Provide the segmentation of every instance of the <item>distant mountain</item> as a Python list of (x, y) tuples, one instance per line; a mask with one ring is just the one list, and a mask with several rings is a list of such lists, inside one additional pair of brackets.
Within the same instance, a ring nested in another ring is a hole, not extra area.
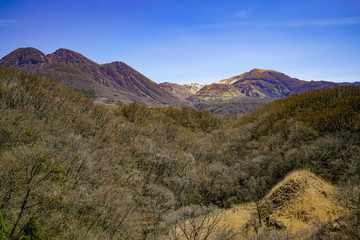
[(175, 83), (165, 82), (159, 84), (162, 89), (172, 94), (178, 98), (184, 100), (185, 100), (197, 92), (195, 91), (194, 91), (190, 88), (184, 85), (177, 84)]
[(188, 106), (186, 103), (167, 91), (163, 90), (158, 84), (152, 81), (134, 69), (122, 62), (114, 62), (106, 64), (98, 64), (78, 53), (67, 49), (59, 49), (53, 53), (46, 55), (40, 51), (34, 48), (19, 48), (4, 57), (0, 61), (0, 65), (14, 68), (38, 74), (45, 77), (50, 77), (58, 80), (60, 84), (69, 87), (94, 90), (97, 96), (101, 98), (112, 99), (116, 101), (145, 103), (149, 106)]
[(290, 95), (306, 92), (314, 89), (329, 88), (341, 85), (360, 85), (360, 82), (348, 83), (337, 83), (326, 81), (305, 81), (293, 78), (283, 73), (272, 70), (254, 69), (250, 71), (227, 79), (221, 80), (209, 85), (207, 85), (201, 89), (195, 94), (187, 99), (191, 100), (195, 104), (195, 108), (221, 114), (232, 113), (244, 113), (249, 111), (272, 100), (286, 97)]
[(236, 88), (242, 93), (250, 97), (261, 98), (266, 97), (277, 98), (281, 98), (290, 95), (293, 89), (301, 85), (306, 82), (295, 78), (288, 77), (289, 76), (279, 72), (271, 70), (254, 69), (249, 72), (236, 76), (226, 80), (220, 81), (223, 83), (229, 83)]
[(196, 83), (192, 83), (190, 84), (186, 84), (182, 86), (184, 86), (193, 94), (194, 94), (204, 87), (208, 85), (206, 84), (200, 84)]
[(272, 70), (256, 69), (251, 70), (251, 71), (226, 79), (213, 83), (216, 84), (222, 84), (234, 86), (236, 88), (242, 93), (250, 97), (261, 98), (265, 97), (276, 98), (282, 98), (290, 95), (309, 91), (315, 89), (328, 88), (340, 85), (360, 85), (360, 82), (348, 83), (345, 82), (341, 83), (337, 83), (326, 81), (305, 81), (293, 78), (283, 73)]
[(251, 110), (274, 99), (283, 98), (293, 94), (301, 93), (315, 89), (328, 88), (340, 85), (360, 85), (360, 82), (352, 83), (337, 83), (325, 81), (303, 81), (274, 70), (254, 69), (236, 76), (207, 85), (194, 83), (183, 85), (168, 82), (157, 84), (123, 62), (115, 62), (104, 64), (99, 64), (76, 52), (66, 49), (59, 49), (52, 53), (47, 55), (34, 48), (19, 48), (4, 57), (0, 61), (0, 65), (39, 74), (41, 76), (56, 79), (61, 85), (81, 90), (94, 90), (98, 100), (109, 102), (115, 101), (143, 103), (151, 107), (173, 106), (178, 107), (193, 107), (199, 109), (204, 109), (216, 113), (243, 113)]
[(188, 84), (182, 85), (174, 83), (166, 82), (159, 84), (161, 88), (167, 91), (180, 99), (192, 102), (192, 101), (190, 98), (194, 96), (199, 90), (206, 86), (205, 84)]
[(207, 85), (202, 88), (193, 95), (190, 99), (193, 102), (200, 102), (210, 100), (224, 100), (242, 97), (246, 96), (237, 89), (231, 85), (221, 84), (213, 84)]

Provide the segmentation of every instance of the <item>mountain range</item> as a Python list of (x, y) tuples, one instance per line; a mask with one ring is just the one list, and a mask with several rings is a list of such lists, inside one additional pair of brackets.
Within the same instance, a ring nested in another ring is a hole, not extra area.
[(18, 48), (1, 59), (0, 65), (39, 74), (40, 76), (56, 79), (61, 85), (81, 90), (89, 90), (94, 91), (98, 101), (114, 102), (119, 101), (126, 103), (133, 102), (143, 103), (151, 107), (173, 106), (178, 107), (192, 107), (216, 113), (241, 113), (249, 111), (274, 99), (286, 97), (290, 95), (304, 92), (314, 89), (333, 87), (339, 85), (360, 85), (360, 82), (350, 83), (337, 83), (325, 81), (304, 81), (273, 70), (254, 69), (245, 73), (207, 85), (195, 84), (182, 85), (168, 82), (158, 84), (124, 63), (119, 61), (103, 64), (99, 64), (85, 57), (79, 53), (66, 49), (58, 49), (53, 53), (46, 55), (42, 52), (34, 48)]
[(39, 74), (40, 76), (52, 78), (58, 80), (61, 85), (78, 89), (92, 89), (100, 99), (102, 98), (111, 99), (115, 101), (144, 103), (152, 107), (169, 105), (174, 106), (186, 106), (186, 104), (171, 94), (164, 90), (157, 84), (123, 62), (115, 62), (104, 64), (98, 64), (78, 53), (67, 49), (57, 49), (54, 53), (46, 55), (40, 51), (34, 48), (19, 48), (4, 57), (0, 60), (0, 65)]

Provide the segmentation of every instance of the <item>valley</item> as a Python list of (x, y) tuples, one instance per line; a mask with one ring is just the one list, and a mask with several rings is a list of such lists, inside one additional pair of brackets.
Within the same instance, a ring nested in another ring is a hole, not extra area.
[[(63, 86), (56, 80), (6, 67), (0, 67), (0, 191), (0, 235), (5, 239), (18, 239), (36, 235), (48, 239), (194, 239), (186, 235), (189, 229), (199, 229), (196, 239), (230, 240), (241, 239), (356, 239), (359, 235), (359, 207), (358, 203), (360, 140), (360, 86), (339, 86), (314, 90), (269, 101), (245, 114), (215, 114), (190, 108), (149, 106), (139, 103), (98, 104), (81, 92)], [(297, 89), (297, 79), (272, 92), (291, 87)], [(251, 101), (249, 96), (240, 96), (241, 100)], [(35, 71), (32, 62), (28, 71)], [(267, 92), (257, 88), (263, 95)], [(266, 71), (255, 74), (270, 74)]]
[(0, 8), (0, 240), (360, 240), (360, 0), (304, 0), (300, 1), (234, 0), (218, 1), (200, 0), (164, 1), (129, 0), (47, 1), (2, 0)]

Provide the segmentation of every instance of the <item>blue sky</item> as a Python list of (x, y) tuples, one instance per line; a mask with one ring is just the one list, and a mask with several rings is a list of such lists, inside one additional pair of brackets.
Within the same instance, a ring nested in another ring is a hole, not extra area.
[(48, 54), (59, 48), (67, 48), (78, 52), (98, 63), (105, 63), (115, 61), (123, 61), (158, 83), (166, 81), (180, 83), (209, 83), (234, 76), (255, 68), (273, 69), (304, 80), (353, 81), (360, 81), (360, 0), (354, 0), (178, 0), (88, 0), (84, 1), (68, 0), (0, 0), (0, 58), (19, 47), (34, 47)]

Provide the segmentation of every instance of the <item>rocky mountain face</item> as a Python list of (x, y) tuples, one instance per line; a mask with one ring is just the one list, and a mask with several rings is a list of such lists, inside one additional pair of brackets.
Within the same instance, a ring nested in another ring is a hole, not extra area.
[(190, 101), (190, 103), (193, 103), (194, 98), (197, 93), (207, 85), (203, 84), (199, 84), (195, 83), (182, 85), (174, 83), (166, 82), (159, 84), (161, 88), (165, 90), (174, 95), (180, 99), (187, 101)]
[(190, 88), (184, 85), (177, 84), (175, 83), (165, 82), (159, 84), (162, 89), (172, 94), (180, 99), (185, 100), (190, 97), (198, 91), (194, 91)]
[(41, 76), (54, 78), (60, 82), (64, 86), (81, 89), (90, 89), (94, 91), (99, 98), (103, 98), (114, 101), (133, 102), (138, 102), (146, 104), (153, 107), (162, 106), (188, 106), (186, 103), (167, 91), (163, 90), (160, 86), (123, 62), (114, 62), (106, 64), (98, 64), (78, 53), (67, 49), (59, 49), (53, 53), (46, 55), (40, 51), (34, 48), (20, 48), (3, 57), (0, 61), (0, 65), (14, 68), (39, 74)]
[(194, 94), (207, 85), (208, 84), (200, 84), (196, 83), (193, 83), (189, 84), (182, 85), (184, 86), (193, 94)]

